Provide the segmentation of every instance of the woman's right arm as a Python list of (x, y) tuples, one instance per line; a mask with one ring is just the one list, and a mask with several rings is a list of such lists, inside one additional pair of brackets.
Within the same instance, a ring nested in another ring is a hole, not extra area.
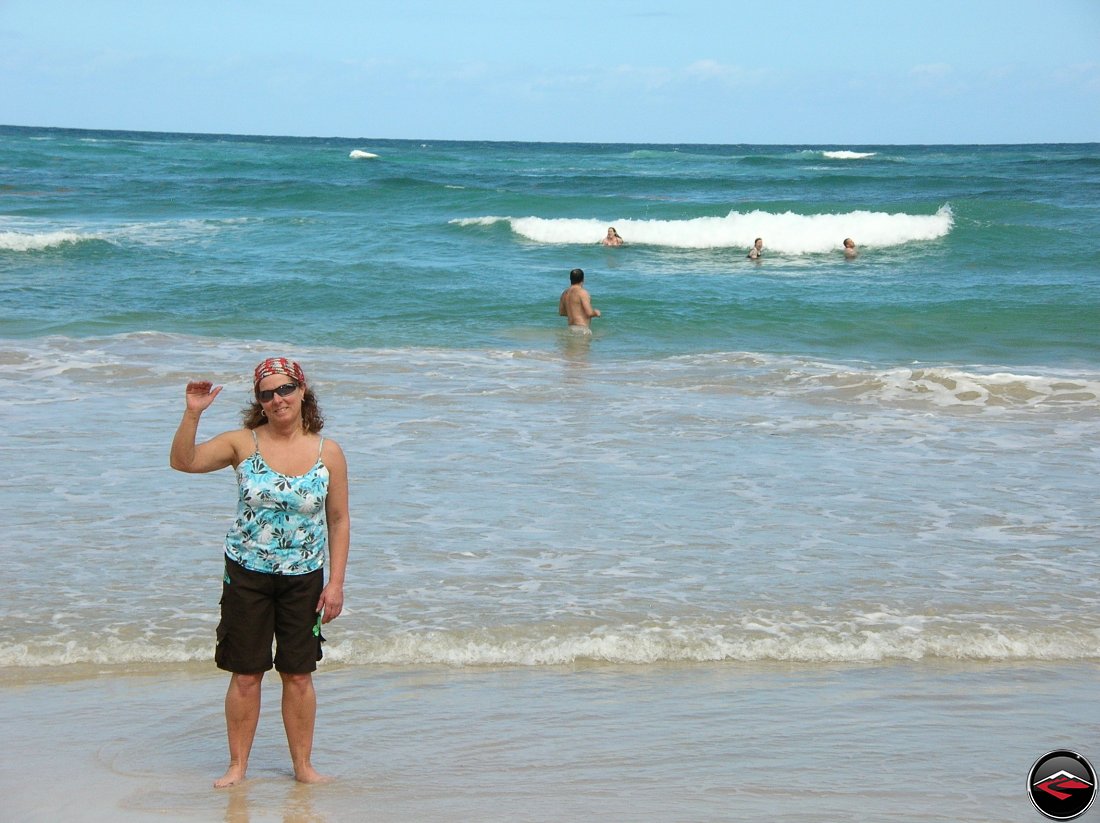
[(197, 446), (195, 441), (201, 414), (209, 407), (220, 392), (222, 387), (214, 387), (210, 381), (190, 381), (186, 389), (186, 408), (172, 442), (170, 454), (170, 466), (174, 469), (188, 473), (201, 473), (214, 471), (234, 464), (237, 452), (234, 443), (236, 432), (225, 432)]

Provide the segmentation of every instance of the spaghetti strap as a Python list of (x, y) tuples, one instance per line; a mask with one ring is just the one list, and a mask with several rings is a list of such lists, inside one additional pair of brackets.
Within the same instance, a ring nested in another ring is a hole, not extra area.
[(255, 429), (250, 429), (253, 439), (255, 448), (255, 452), (258, 453), (259, 449), (258, 438)]
[(320, 435), (320, 440), (317, 458), (320, 462), (322, 453), (324, 441), (324, 437)]

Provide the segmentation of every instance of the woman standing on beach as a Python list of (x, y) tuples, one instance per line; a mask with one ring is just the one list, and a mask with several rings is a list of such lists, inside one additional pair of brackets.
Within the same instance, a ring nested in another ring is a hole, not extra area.
[[(200, 417), (222, 390), (208, 381), (190, 381), (186, 388), (186, 409), (171, 446), (171, 468), (188, 473), (207, 473), (233, 465), (239, 484), (238, 512), (225, 540), (225, 568), (215, 658), (217, 666), (232, 673), (224, 705), (231, 762), (224, 776), (213, 784), (218, 788), (234, 785), (244, 779), (260, 713), (263, 674), (274, 666), (282, 678), (282, 713), (296, 780), (308, 783), (327, 781), (311, 764), (317, 700), (311, 676), (322, 656), (320, 626), (338, 617), (344, 605), (343, 587), (350, 541), (346, 459), (337, 443), (319, 435), (325, 422), (300, 365), (285, 358), (271, 358), (257, 365), (253, 375), (254, 401), (243, 411), (243, 429), (225, 432), (201, 444), (195, 442)], [(329, 559), (328, 585), (323, 578), (326, 549)], [(277, 649), (272, 659), (272, 639)]]

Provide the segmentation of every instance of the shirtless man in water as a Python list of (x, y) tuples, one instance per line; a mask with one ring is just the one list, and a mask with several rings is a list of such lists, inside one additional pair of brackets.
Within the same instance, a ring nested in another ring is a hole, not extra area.
[(576, 268), (570, 272), (570, 287), (563, 292), (559, 301), (559, 315), (567, 317), (570, 331), (585, 334), (591, 334), (590, 323), (592, 318), (601, 316), (600, 311), (592, 306), (590, 295), (583, 285), (584, 273), (582, 269)]

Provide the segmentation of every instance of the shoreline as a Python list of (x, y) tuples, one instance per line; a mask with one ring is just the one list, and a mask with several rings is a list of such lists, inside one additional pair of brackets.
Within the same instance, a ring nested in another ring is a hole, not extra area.
[[(320, 771), (338, 778), (332, 785), (308, 787), (293, 782), (278, 712), (278, 684), (270, 680), (248, 781), (228, 790), (211, 788), (226, 760), (221, 704), (226, 682), (223, 672), (166, 670), (0, 684), (1, 729), (20, 765), (0, 778), (11, 820), (38, 821), (270, 820), (372, 820), (539, 821), (602, 818), (638, 821), (753, 819), (881, 819), (979, 821), (1026, 819), (1028, 804), (1023, 788), (1028, 768), (1042, 753), (1065, 745), (1099, 761), (1100, 706), (1093, 690), (1100, 663), (1030, 663), (1025, 664), (791, 665), (752, 666), (712, 664), (530, 668), (334, 667), (318, 674), (319, 715), (314, 761)], [(1079, 718), (1067, 727), (1067, 705)]]

